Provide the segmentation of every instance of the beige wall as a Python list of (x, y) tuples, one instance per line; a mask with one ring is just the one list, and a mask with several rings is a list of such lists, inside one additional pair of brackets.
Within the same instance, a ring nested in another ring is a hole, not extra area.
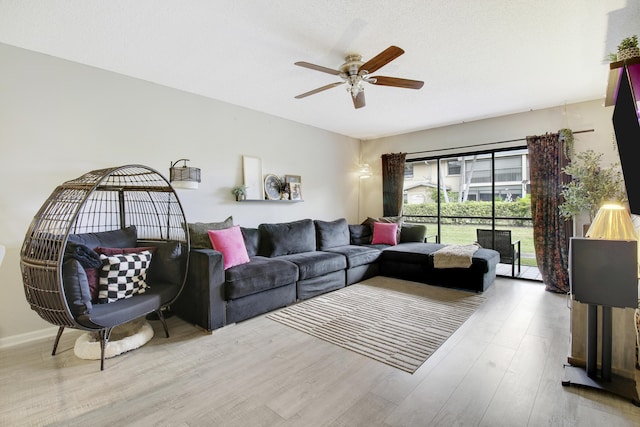
[[(168, 176), (169, 162), (184, 158), (191, 159), (190, 165), (202, 168), (202, 181), (199, 191), (177, 190), (189, 221), (219, 221), (232, 214), (236, 224), (255, 226), (262, 222), (276, 222), (308, 218), (329, 220), (344, 217), (351, 221), (357, 220), (357, 206), (359, 141), (294, 122), (139, 80), (6, 45), (0, 44), (0, 146), (2, 162), (0, 169), (0, 244), (7, 246), (6, 255), (0, 269), (0, 346), (50, 333), (51, 326), (30, 310), (24, 296), (19, 267), (19, 252), (26, 230), (37, 211), (58, 184), (94, 169), (129, 164), (144, 164)], [(242, 182), (242, 155), (253, 155), (262, 159), (264, 173), (293, 174), (302, 176), (303, 204), (273, 204), (236, 203), (229, 189)]]

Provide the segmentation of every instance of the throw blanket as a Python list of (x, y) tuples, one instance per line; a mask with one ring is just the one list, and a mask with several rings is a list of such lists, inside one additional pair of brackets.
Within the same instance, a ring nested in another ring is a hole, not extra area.
[(479, 245), (475, 244), (468, 245), (448, 245), (438, 250), (433, 254), (434, 260), (434, 268), (469, 268), (472, 264), (472, 258), (474, 253), (479, 249)]

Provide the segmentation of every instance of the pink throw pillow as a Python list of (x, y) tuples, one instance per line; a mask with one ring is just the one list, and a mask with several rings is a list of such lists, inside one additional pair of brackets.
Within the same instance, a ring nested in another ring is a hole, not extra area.
[(231, 267), (250, 262), (248, 255), (241, 230), (239, 224), (226, 229), (218, 230), (208, 230), (208, 234), (214, 249), (221, 252), (223, 255), (223, 265), (225, 270)]
[(398, 224), (394, 223), (387, 223), (375, 222), (373, 225), (373, 233), (372, 244), (380, 244), (397, 245), (397, 234)]

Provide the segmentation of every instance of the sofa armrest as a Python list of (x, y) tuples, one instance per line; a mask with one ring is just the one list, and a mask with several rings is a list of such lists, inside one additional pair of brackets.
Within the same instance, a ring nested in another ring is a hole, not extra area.
[(186, 284), (180, 296), (171, 306), (172, 310), (183, 319), (199, 326), (209, 331), (222, 327), (226, 324), (226, 302), (224, 296), (224, 289), (225, 275), (223, 265), (223, 257), (221, 253), (212, 249), (191, 249)]

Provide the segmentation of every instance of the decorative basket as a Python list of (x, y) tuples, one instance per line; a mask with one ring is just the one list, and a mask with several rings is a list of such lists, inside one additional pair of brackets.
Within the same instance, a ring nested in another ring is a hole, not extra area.
[(636, 47), (631, 47), (633, 48), (628, 48), (620, 50), (618, 50), (617, 59), (619, 61), (625, 60), (636, 57), (640, 57), (640, 48)]

